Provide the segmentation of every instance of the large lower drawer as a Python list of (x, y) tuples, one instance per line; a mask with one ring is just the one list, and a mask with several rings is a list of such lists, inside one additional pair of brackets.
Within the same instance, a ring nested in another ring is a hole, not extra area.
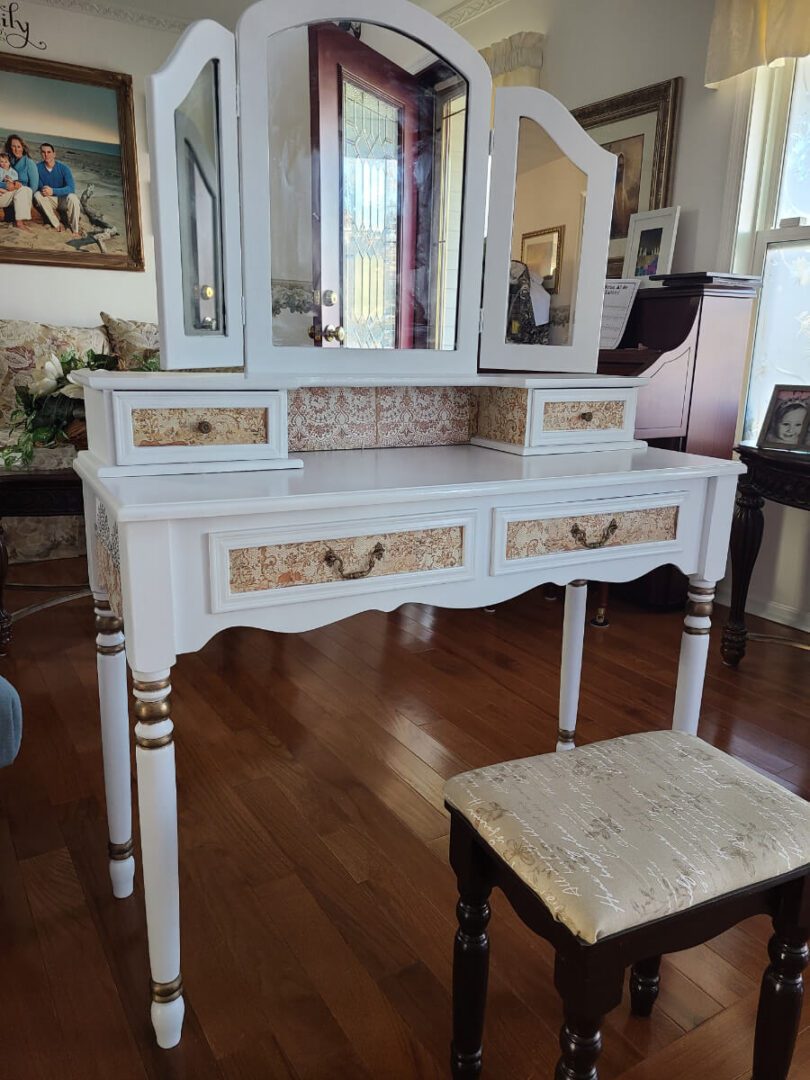
[(474, 576), (475, 511), (463, 511), (449, 515), (395, 516), (358, 522), (331, 522), (308, 527), (276, 528), (209, 534), (212, 608), (215, 612), (278, 603), (285, 603), (403, 587), (419, 580), (435, 582)]
[(699, 514), (700, 505), (692, 492), (673, 492), (664, 494), (650, 494), (584, 502), (498, 508), (493, 511), (491, 573), (495, 575), (530, 569), (540, 563), (546, 565), (575, 562), (587, 564), (616, 558), (632, 558), (652, 550), (659, 556), (670, 551), (673, 555), (684, 550), (684, 543), (693, 543), (698, 534), (695, 515)]
[(222, 393), (204, 392), (118, 392), (112, 397), (116, 464), (120, 465), (233, 460), (286, 457), (287, 451), (286, 412), (285, 395), (279, 391)]

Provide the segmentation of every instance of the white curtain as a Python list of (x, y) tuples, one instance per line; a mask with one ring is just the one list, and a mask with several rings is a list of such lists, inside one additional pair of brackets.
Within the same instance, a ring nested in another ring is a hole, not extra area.
[(715, 8), (709, 43), (705, 80), (707, 86), (714, 87), (724, 80), (755, 67), (767, 65), (776, 60), (788, 57), (801, 57), (810, 54), (810, 0), (715, 0)]
[(540, 86), (540, 76), (543, 60), (542, 44), (544, 40), (544, 34), (526, 31), (515, 34), (481, 50), (481, 54), (489, 66), (495, 87), (506, 86)]

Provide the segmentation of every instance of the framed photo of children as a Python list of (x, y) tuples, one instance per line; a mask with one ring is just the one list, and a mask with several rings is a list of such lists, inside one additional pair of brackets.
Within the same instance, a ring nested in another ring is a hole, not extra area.
[(810, 385), (776, 385), (773, 391), (766, 416), (757, 440), (757, 447), (810, 453)]
[(131, 77), (124, 74), (0, 52), (0, 261), (113, 270), (143, 271), (144, 263), (139, 205), (136, 149)]

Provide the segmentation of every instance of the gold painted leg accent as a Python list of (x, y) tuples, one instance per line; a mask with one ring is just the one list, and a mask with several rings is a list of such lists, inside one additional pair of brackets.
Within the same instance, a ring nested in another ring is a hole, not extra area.
[(150, 985), (151, 997), (154, 1002), (160, 1004), (167, 1004), (175, 1000), (183, 995), (183, 984), (182, 975), (178, 974), (176, 978), (169, 982), (161, 983), (150, 979)]
[(575, 741), (575, 732), (559, 728), (558, 731), (558, 742), (564, 744), (569, 744), (574, 745)]
[[(166, 678), (152, 682), (133, 681), (133, 692), (135, 700), (134, 712), (137, 724), (148, 725), (158, 725), (170, 720), (171, 707), (170, 702), (171, 690), (170, 679)], [(152, 736), (135, 730), (135, 744), (145, 750), (154, 750), (173, 743), (173, 730)]]
[(121, 843), (108, 842), (108, 850), (110, 859), (114, 861), (124, 861), (134, 855), (134, 840), (131, 838), (126, 841)]

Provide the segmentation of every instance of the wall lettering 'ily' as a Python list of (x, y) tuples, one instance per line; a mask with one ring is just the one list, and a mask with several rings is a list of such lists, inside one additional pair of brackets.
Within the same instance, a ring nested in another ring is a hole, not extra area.
[(19, 4), (15, 2), (0, 5), (0, 43), (4, 43), (14, 49), (22, 50), (28, 47), (42, 51), (47, 48), (46, 42), (34, 40), (31, 35), (31, 26), (29, 21), (22, 18)]

